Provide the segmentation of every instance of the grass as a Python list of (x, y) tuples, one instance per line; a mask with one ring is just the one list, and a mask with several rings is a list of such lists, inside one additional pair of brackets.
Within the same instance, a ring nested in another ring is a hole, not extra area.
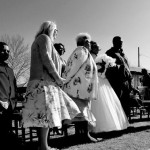
[[(70, 134), (66, 137), (63, 136), (65, 135), (56, 135), (50, 134), (48, 142), (49, 142), (49, 146), (56, 148), (58, 150), (150, 150), (150, 118), (147, 117), (147, 114), (144, 113), (141, 120), (140, 117), (139, 112), (136, 113), (138, 114), (134, 114), (131, 118), (132, 123), (131, 123), (129, 128), (123, 131), (116, 131), (104, 133), (101, 133), (94, 136), (96, 136), (102, 138), (101, 142), (93, 143), (86, 142), (82, 136), (75, 136), (75, 131), (74, 127), (70, 127), (68, 130), (68, 134)], [(34, 138), (32, 142), (28, 141), (25, 144), (25, 150), (37, 150), (38, 145), (37, 138)]]
[[(150, 149), (150, 124), (149, 120), (144, 120), (140, 121), (136, 119), (130, 126), (127, 130), (121, 131), (117, 131), (106, 133), (101, 133), (98, 135), (97, 136), (102, 138), (102, 141), (95, 143), (89, 143), (85, 141), (84, 141), (82, 136), (78, 137), (77, 138), (74, 134), (74, 128), (71, 128), (67, 131), (69, 132), (69, 136), (67, 137), (55, 135), (56, 136), (50, 136), (49, 143), (50, 146), (55, 148), (58, 150), (146, 150)], [(31, 143), (26, 143), (26, 148), (27, 150), (31, 149), (33, 150), (37, 150), (37, 141), (35, 141)]]

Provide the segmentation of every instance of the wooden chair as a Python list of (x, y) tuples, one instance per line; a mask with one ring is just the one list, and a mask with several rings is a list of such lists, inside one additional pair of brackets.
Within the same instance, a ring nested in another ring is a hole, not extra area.
[(26, 91), (26, 87), (19, 87), (17, 91), (18, 91), (18, 96), (17, 103), (16, 107), (12, 116), (12, 131), (14, 131), (17, 136), (21, 138), (22, 138), (22, 142), (24, 143), (25, 141), (29, 139), (31, 143), (33, 140), (33, 138), (37, 138), (37, 131), (35, 127), (28, 128), (26, 129), (22, 126), (21, 122), (22, 118), (22, 111), (24, 99), (24, 95)]
[[(20, 91), (20, 88), (16, 89), (18, 90), (18, 97), (16, 107), (13, 114), (12, 115), (12, 131), (14, 131), (17, 136), (23, 139), (22, 140), (23, 144), (25, 141), (25, 128), (22, 127), (21, 122), (22, 118), (21, 111), (22, 111), (24, 98), (22, 94), (26, 91), (22, 91), (22, 87)], [(24, 87), (23, 89), (25, 89)]]
[(75, 128), (75, 123), (71, 123), (73, 124), (67, 125), (62, 126), (62, 136), (63, 134), (66, 138), (68, 135), (68, 129), (72, 127)]
[(140, 118), (142, 118), (143, 113), (145, 109), (142, 102), (141, 97), (141, 96), (136, 90), (136, 88), (134, 92), (134, 90), (131, 91), (130, 96), (130, 107), (129, 105), (130, 109), (129, 122), (131, 122), (131, 117), (135, 117), (139, 115), (140, 113)]
[(19, 138), (21, 138), (23, 143), (24, 143), (29, 140), (31, 143), (35, 137), (37, 140), (38, 136), (37, 133), (37, 129), (36, 127), (24, 128), (21, 123), (22, 117), (22, 116), (21, 112), (17, 112), (19, 111), (15, 112), (14, 112), (12, 116), (12, 132), (13, 130), (18, 137)]
[(12, 116), (12, 131), (14, 131), (17, 136), (21, 138), (22, 138), (22, 141), (24, 144), (25, 140), (25, 128), (22, 127), (21, 122), (22, 117), (20, 113), (21, 112), (14, 112)]

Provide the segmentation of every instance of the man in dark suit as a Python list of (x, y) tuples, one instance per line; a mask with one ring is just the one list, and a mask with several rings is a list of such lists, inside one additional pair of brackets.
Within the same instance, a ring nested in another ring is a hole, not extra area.
[(119, 98), (123, 108), (127, 116), (129, 116), (130, 110), (129, 106), (130, 102), (129, 103), (130, 98), (130, 94), (132, 87), (131, 80), (132, 82), (132, 76), (129, 67), (128, 61), (123, 51), (122, 46), (123, 40), (122, 42), (121, 37), (117, 36), (116, 35), (113, 39), (113, 47), (112, 47), (107, 51), (106, 52), (107, 55), (117, 60), (116, 61), (117, 66), (112, 68), (108, 69), (106, 73), (106, 77), (107, 77), (111, 85)]
[(3, 42), (0, 42), (0, 139), (1, 147), (0, 149), (2, 149), (6, 150), (11, 148), (11, 149), (15, 148), (17, 150), (18, 147), (20, 149), (17, 137), (13, 133), (11, 130), (12, 124), (12, 114), (16, 104), (17, 100), (17, 89), (16, 82), (13, 70), (10, 68), (6, 62), (9, 56), (9, 48), (7, 44)]

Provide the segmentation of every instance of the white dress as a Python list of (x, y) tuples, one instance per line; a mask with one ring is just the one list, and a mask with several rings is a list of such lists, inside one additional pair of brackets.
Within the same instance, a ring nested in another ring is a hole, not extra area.
[(120, 101), (117, 96), (110, 84), (107, 78), (102, 78), (100, 74), (99, 77), (98, 98), (96, 101), (92, 101), (92, 112), (94, 115), (96, 119), (96, 126), (93, 130), (93, 132), (97, 133), (100, 132), (106, 132), (110, 131), (121, 130), (126, 129), (129, 125), (129, 123), (122, 107)]
[(33, 42), (32, 46), (31, 51), (32, 58), (31, 56), (31, 63), (30, 78), (27, 87), (25, 99), (23, 106), (25, 107), (22, 110), (22, 123), (24, 127), (41, 127), (45, 128), (50, 127), (50, 128), (57, 127), (62, 127), (62, 120), (68, 119), (70, 120), (77, 116), (80, 112), (78, 107), (75, 103), (58, 85), (54, 76), (58, 75), (61, 76), (62, 62), (57, 52), (54, 48), (50, 38), (46, 35), (41, 35)]

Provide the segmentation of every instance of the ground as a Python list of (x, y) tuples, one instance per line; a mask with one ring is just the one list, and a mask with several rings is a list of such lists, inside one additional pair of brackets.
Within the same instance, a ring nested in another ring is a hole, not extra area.
[[(130, 125), (130, 126), (127, 130), (116, 132), (102, 133), (96, 136), (103, 138), (102, 139), (102, 141), (95, 143), (89, 143), (83, 140), (83, 137), (76, 137), (74, 134), (74, 129), (73, 127), (68, 130), (69, 134), (69, 136), (67, 137), (55, 135), (50, 135), (49, 144), (50, 146), (55, 148), (58, 150), (150, 150), (150, 120), (145, 119), (139, 120), (135, 119)], [(29, 149), (33, 150), (37, 150), (37, 141), (35, 140), (36, 141), (26, 143), (26, 149), (29, 150)]]

